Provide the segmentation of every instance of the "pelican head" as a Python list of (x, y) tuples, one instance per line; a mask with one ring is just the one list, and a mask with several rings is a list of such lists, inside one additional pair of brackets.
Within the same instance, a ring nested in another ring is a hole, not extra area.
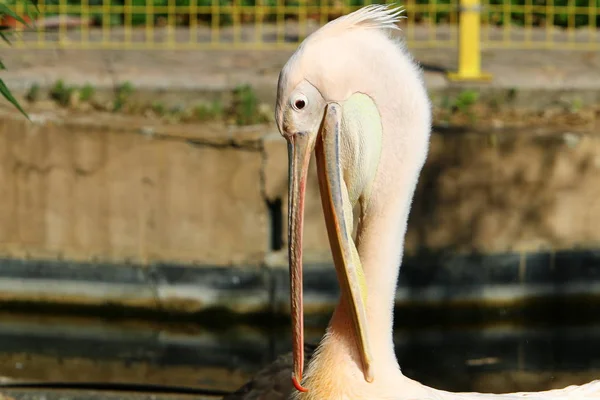
[[(426, 156), (430, 122), (429, 104), (419, 70), (389, 33), (396, 27), (401, 11), (378, 5), (363, 8), (329, 23), (308, 37), (285, 65), (279, 76), (276, 110), (276, 119), (279, 130), (288, 143), (289, 167), (289, 251), (294, 362), (292, 380), (299, 392), (309, 389), (302, 386), (303, 368), (302, 231), (305, 191), (309, 161), (314, 150), (316, 157), (320, 192), (330, 245), (341, 290), (341, 306), (345, 308), (356, 353), (356, 365), (362, 373), (361, 379), (368, 384), (376, 378), (378, 344), (374, 344), (372, 331), (379, 329), (370, 319), (371, 309), (380, 307), (368, 299), (382, 299), (383, 309), (392, 307), (397, 271), (392, 268), (378, 268), (383, 272), (389, 270), (382, 283), (365, 277), (366, 268), (373, 270), (381, 263), (399, 266), (406, 217), (418, 175)], [(389, 248), (383, 256), (375, 255), (372, 240), (378, 239), (373, 230), (387, 229), (387, 237), (379, 237), (380, 244)], [(353, 239), (354, 209), (358, 204), (360, 211), (357, 239)]]

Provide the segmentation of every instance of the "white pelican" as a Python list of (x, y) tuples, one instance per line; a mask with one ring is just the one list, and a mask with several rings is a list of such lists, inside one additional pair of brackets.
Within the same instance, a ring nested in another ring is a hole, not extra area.
[[(305, 40), (282, 69), (279, 77), (276, 108), (276, 119), (279, 130), (288, 142), (289, 164), (289, 246), (293, 335), (293, 399), (315, 400), (504, 399), (575, 399), (600, 398), (600, 381), (546, 392), (502, 394), (452, 393), (431, 388), (403, 376), (395, 356), (392, 335), (393, 305), (409, 211), (419, 174), (427, 155), (431, 124), (430, 104), (420, 70), (400, 44), (389, 35), (400, 18), (400, 11), (379, 5), (366, 7), (328, 23)], [(341, 289), (341, 296), (324, 337), (303, 375), (302, 239), (303, 207), (308, 164), (313, 149), (316, 154), (320, 191), (330, 244)], [(352, 238), (353, 219), (358, 217), (357, 238)], [(359, 205), (359, 216), (353, 216), (354, 205)]]

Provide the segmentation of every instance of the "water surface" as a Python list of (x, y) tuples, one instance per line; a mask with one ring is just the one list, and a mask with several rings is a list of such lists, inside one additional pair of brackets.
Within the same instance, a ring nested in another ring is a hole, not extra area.
[[(16, 380), (71, 383), (84, 382), (165, 385), (179, 387), (232, 391), (244, 383), (259, 369), (281, 354), (290, 350), (289, 331), (283, 327), (272, 329), (244, 326), (233, 326), (216, 330), (192, 324), (154, 324), (146, 322), (54, 317), (12, 314), (2, 316), (0, 326), (0, 379), (6, 382)], [(600, 377), (600, 324), (583, 324), (571, 326), (555, 326), (519, 327), (504, 324), (487, 327), (434, 327), (397, 330), (395, 336), (397, 354), (405, 374), (429, 385), (453, 391), (488, 391), (495, 392), (545, 389), (583, 383)], [(323, 329), (309, 329), (307, 340), (317, 342)]]

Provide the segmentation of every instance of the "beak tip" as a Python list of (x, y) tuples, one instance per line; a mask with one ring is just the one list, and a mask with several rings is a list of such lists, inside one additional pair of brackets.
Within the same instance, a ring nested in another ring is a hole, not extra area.
[(372, 383), (374, 380), (374, 375), (372, 366), (368, 365), (367, 365), (365, 369), (365, 379), (368, 383)]
[(297, 390), (301, 392), (308, 392), (308, 389), (307, 389), (300, 384), (295, 375), (292, 375), (292, 382), (294, 386), (296, 389)]

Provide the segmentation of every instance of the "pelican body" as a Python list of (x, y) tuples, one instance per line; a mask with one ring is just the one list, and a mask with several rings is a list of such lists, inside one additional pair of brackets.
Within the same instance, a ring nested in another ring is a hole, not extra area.
[[(292, 395), (293, 400), (403, 400), (416, 399), (525, 398), (535, 399), (556, 398), (573, 399), (600, 398), (600, 382), (595, 381), (583, 386), (548, 392), (498, 395), (470, 393), (451, 393), (430, 388), (404, 376), (396, 360), (392, 335), (394, 299), (408, 217), (419, 174), (427, 156), (431, 127), (431, 108), (421, 71), (400, 42), (389, 35), (397, 26), (401, 11), (378, 5), (366, 7), (328, 23), (305, 40), (282, 69), (279, 77), (276, 108), (276, 120), (279, 130), (288, 143), (289, 165), (289, 250), (293, 344), (292, 382), (295, 388)], [(315, 152), (320, 191), (329, 240), (341, 291), (340, 299), (325, 334), (304, 373), (304, 355), (302, 285), (302, 230), (305, 192), (309, 160)], [(351, 237), (355, 217), (358, 221), (356, 237)]]

